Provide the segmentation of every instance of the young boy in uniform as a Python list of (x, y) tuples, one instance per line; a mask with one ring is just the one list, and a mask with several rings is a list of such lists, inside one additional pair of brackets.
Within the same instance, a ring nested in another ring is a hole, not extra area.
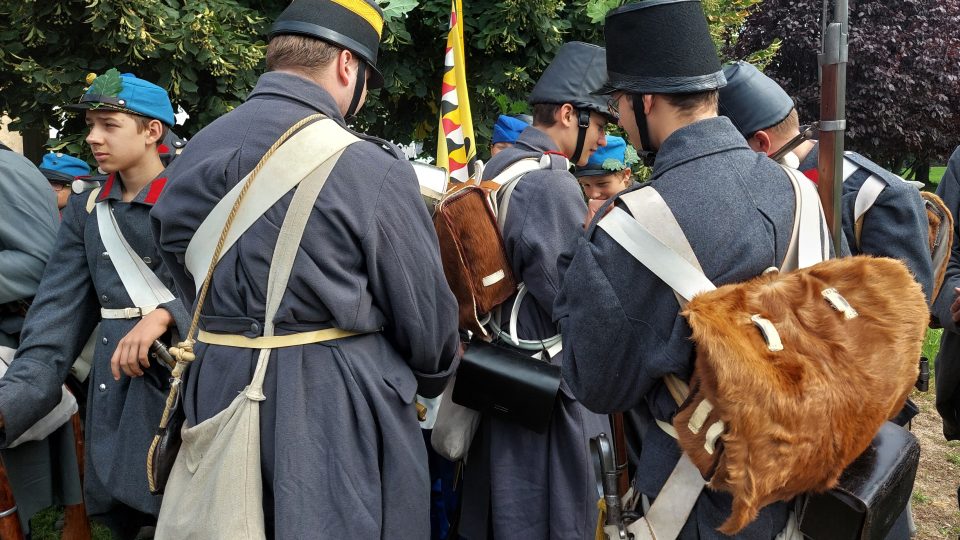
[[(513, 272), (529, 293), (517, 310), (517, 337), (522, 340), (552, 340), (559, 332), (552, 319), (552, 307), (559, 283), (556, 264), (558, 255), (582, 234), (582, 221), (587, 209), (575, 177), (568, 170), (569, 164), (583, 166), (597, 149), (605, 145), (605, 127), (611, 119), (604, 99), (591, 94), (600, 87), (606, 75), (603, 47), (573, 41), (562, 46), (527, 98), (534, 110), (534, 124), (522, 132), (513, 147), (496, 154), (484, 170), (485, 179), (495, 178), (519, 160), (534, 158), (550, 166), (526, 173), (516, 181), (501, 231)], [(523, 538), (580, 540), (594, 534), (597, 496), (588, 448), (588, 439), (609, 430), (607, 417), (592, 413), (575, 400), (566, 385), (561, 385), (547, 432), (542, 434), (488, 414), (481, 420), (465, 467), (460, 537), (466, 539), (502, 539)], [(503, 303), (501, 329), (509, 328), (507, 317), (519, 294)], [(543, 353), (543, 359), (559, 365), (564, 352), (553, 347)], [(505, 338), (500, 344), (511, 346)]]
[(172, 285), (158, 255), (149, 228), (149, 212), (166, 183), (156, 144), (175, 120), (167, 92), (152, 83), (112, 69), (96, 79), (77, 104), (67, 108), (86, 110), (87, 140), (100, 168), (110, 174), (101, 189), (69, 198), (57, 242), (24, 325), (20, 346), (12, 365), (0, 383), (0, 447), (9, 444), (57, 403), (61, 394), (60, 387), (98, 320), (102, 318), (90, 380), (86, 419), (85, 499), (89, 515), (109, 526), (117, 538), (133, 538), (141, 527), (153, 524), (161, 499), (148, 493), (144, 461), (162, 411), (169, 384), (167, 368), (148, 358), (154, 340), (164, 340), (177, 321), (185, 322), (187, 314), (180, 301), (168, 292)]
[(636, 152), (632, 147), (628, 147), (624, 139), (613, 135), (606, 135), (607, 145), (598, 149), (590, 158), (585, 166), (576, 168), (574, 172), (587, 200), (588, 211), (585, 223), (589, 223), (592, 219), (596, 212), (605, 201), (633, 185), (631, 166), (637, 163), (639, 159)]

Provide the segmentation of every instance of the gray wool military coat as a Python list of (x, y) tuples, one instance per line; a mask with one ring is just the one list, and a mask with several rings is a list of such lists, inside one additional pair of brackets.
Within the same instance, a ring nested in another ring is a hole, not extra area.
[[(329, 342), (274, 349), (264, 382), (265, 401), (261, 402), (261, 456), (267, 529), (274, 538), (359, 538), (412, 539), (429, 538), (429, 481), (426, 450), (414, 406), (415, 393), (438, 395), (458, 360), (457, 306), (444, 278), (435, 234), (412, 167), (393, 146), (357, 133), (366, 140), (350, 145), (333, 169), (308, 222), (275, 323), (278, 335), (333, 327), (370, 333)], [(271, 72), (263, 75), (245, 103), (199, 132), (168, 170), (169, 190), (151, 213), (156, 239), (187, 303), (194, 303), (194, 279), (184, 267), (184, 253), (195, 231), (217, 202), (254, 167), (268, 149), (293, 123), (320, 111), (344, 126), (344, 120), (331, 96), (317, 84), (290, 74)], [(207, 331), (258, 336), (262, 333), (268, 271), (279, 228), (293, 195), (290, 191), (245, 232), (218, 264), (202, 322)], [(188, 371), (184, 405), (189, 426), (207, 420), (225, 408), (251, 379), (259, 351), (199, 344), (197, 360)]]
[[(86, 212), (89, 194), (73, 195), (65, 208), (55, 247), (26, 320), (15, 360), (0, 384), (0, 410), (7, 424), (0, 436), (0, 447), (10, 443), (55, 406), (61, 396), (61, 387), (71, 367), (100, 318), (100, 307), (117, 309), (133, 306), (100, 238), (96, 211)], [(102, 320), (89, 379), (85, 433), (86, 445), (84, 493), (88, 514), (102, 514), (124, 505), (149, 514), (158, 514), (160, 498), (149, 494), (146, 480), (145, 455), (158, 425), (169, 384), (169, 369), (153, 363), (142, 377), (114, 380), (109, 365), (116, 344), (135, 326), (139, 319)], [(149, 228), (148, 212), (164, 187), (165, 178), (156, 178), (129, 203), (120, 201), (122, 187), (116, 176), (109, 176), (96, 201), (112, 201), (114, 215), (127, 242), (172, 291), (173, 283), (162, 264)], [(179, 300), (160, 305), (171, 313), (180, 327), (185, 326), (187, 314)]]
[(941, 340), (940, 348), (935, 364), (936, 404), (943, 421), (944, 436), (949, 440), (960, 440), (960, 328), (953, 322), (949, 307), (957, 297), (956, 289), (960, 286), (960, 223), (957, 219), (960, 214), (960, 147), (958, 147), (949, 160), (947, 169), (937, 189), (937, 193), (944, 201), (955, 217), (953, 247), (943, 286), (932, 308), (933, 318), (943, 326), (944, 330)]
[[(460, 534), (464, 539), (505, 539), (559, 539), (580, 540), (593, 536), (596, 523), (598, 498), (588, 444), (590, 438), (610, 430), (606, 415), (593, 413), (576, 401), (566, 385), (562, 385), (547, 432), (539, 434), (496, 417), (484, 417), (466, 462)], [(515, 276), (527, 286), (529, 294), (521, 305), (517, 321), (519, 337), (523, 339), (540, 339), (557, 335), (558, 329), (552, 318), (552, 306), (560, 284), (556, 263), (558, 256), (581, 236), (587, 208), (575, 176), (565, 170), (535, 170), (522, 177), (513, 191), (503, 231), (504, 244)], [(558, 151), (555, 144), (543, 131), (530, 127), (521, 134), (514, 146), (497, 154), (486, 167), (484, 176), (491, 179), (517, 160)], [(550, 360), (559, 366), (565, 351)], [(513, 298), (504, 304), (507, 317)], [(502, 325), (505, 329), (509, 321), (506, 317)]]
[[(54, 247), (59, 220), (56, 196), (46, 179), (32, 162), (18, 153), (0, 148), (0, 304), (34, 297), (47, 261)], [(18, 509), (18, 514), (24, 531), (29, 531), (29, 519), (38, 511), (54, 504), (76, 504), (82, 499), (72, 425), (66, 424), (43, 440), (23, 443), (17, 447), (0, 451)], [(24, 320), (22, 316), (0, 315), (0, 345), (16, 349)]]
[[(682, 316), (672, 290), (618, 245), (606, 232), (596, 226), (596, 218), (584, 237), (560, 261), (561, 287), (554, 306), (554, 316), (561, 326), (564, 344), (563, 376), (575, 396), (591, 410), (606, 413), (631, 409), (640, 424), (640, 441), (633, 441), (634, 448), (640, 448), (634, 487), (654, 500), (682, 453), (675, 440), (661, 430), (653, 420), (670, 421), (678, 408), (661, 379), (669, 373), (688, 380), (693, 369), (694, 351), (690, 327)], [(794, 194), (788, 177), (773, 161), (752, 151), (726, 117), (703, 120), (677, 130), (663, 142), (656, 159), (650, 184), (657, 189), (676, 217), (708, 277), (718, 286), (749, 279), (783, 262), (794, 220)], [(727, 538), (715, 530), (731, 513), (731, 496), (707, 489), (701, 494), (679, 538)], [(786, 504), (776, 503), (761, 510), (755, 522), (741, 532), (737, 538), (769, 540), (784, 528), (789, 513)], [(616, 204), (629, 212), (618, 200)]]
[[(931, 258), (927, 242), (928, 222), (923, 201), (916, 188), (863, 156), (847, 151), (848, 158), (860, 166), (844, 183), (841, 198), (842, 228), (852, 255), (864, 254), (894, 258), (903, 261), (922, 287), (929, 303), (933, 287), (933, 272)], [(856, 241), (854, 229), (854, 208), (857, 196), (867, 178), (872, 175), (878, 176), (886, 185), (873, 205), (864, 215), (860, 243)], [(801, 163), (799, 169), (809, 176), (816, 177), (819, 151), (818, 143), (811, 150)]]

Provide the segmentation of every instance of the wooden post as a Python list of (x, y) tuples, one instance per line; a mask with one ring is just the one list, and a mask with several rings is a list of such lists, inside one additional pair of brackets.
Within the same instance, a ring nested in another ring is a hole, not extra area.
[[(64, 507), (64, 527), (62, 540), (91, 540), (91, 527), (83, 501), (77, 504)], [(82, 424), (78, 413), (74, 413), (71, 419), (74, 436), (74, 445), (77, 458), (81, 487), (84, 479), (84, 441)]]
[(24, 535), (21, 528), (16, 503), (8, 479), (5, 466), (0, 458), (0, 537), (4, 540), (24, 540)]

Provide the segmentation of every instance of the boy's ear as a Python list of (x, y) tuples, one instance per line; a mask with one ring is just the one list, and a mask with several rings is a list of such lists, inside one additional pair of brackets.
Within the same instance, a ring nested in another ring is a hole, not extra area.
[(159, 120), (151, 119), (147, 126), (147, 144), (154, 143), (159, 144), (162, 139), (164, 131), (164, 125)]
[(557, 115), (556, 119), (558, 123), (564, 127), (568, 127), (571, 125), (577, 125), (578, 121), (577, 114), (572, 104), (566, 103), (560, 106), (555, 114)]

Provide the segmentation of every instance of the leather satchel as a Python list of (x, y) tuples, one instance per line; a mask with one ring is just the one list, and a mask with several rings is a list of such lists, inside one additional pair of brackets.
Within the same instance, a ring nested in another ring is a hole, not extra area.
[(808, 538), (815, 540), (839, 539), (880, 540), (885, 538), (909, 501), (919, 461), (920, 447), (916, 437), (900, 426), (887, 422), (882, 427), (868, 447), (843, 473), (837, 486), (824, 493), (809, 495), (800, 502), (798, 515), (800, 531)]
[(473, 341), (461, 359), (452, 396), (454, 403), (485, 413), (489, 413), (518, 424), (537, 433), (544, 433), (549, 426), (561, 380), (560, 367), (525, 355), (512, 349), (481, 341)]
[(481, 323), (480, 318), (505, 301), (516, 291), (517, 284), (511, 269), (496, 220), (489, 203), (486, 191), (473, 185), (461, 189), (438, 204), (433, 219), (438, 237), (442, 263), (446, 279), (458, 302), (459, 310), (459, 327), (487, 337), (487, 332)]
[(169, 409), (169, 415), (166, 419), (162, 419), (152, 443), (148, 451), (147, 461), (148, 481), (148, 487), (151, 493), (155, 495), (163, 494), (166, 484), (182, 443), (181, 430), (185, 420), (185, 415), (181, 401), (181, 393), (176, 391), (174, 403)]

